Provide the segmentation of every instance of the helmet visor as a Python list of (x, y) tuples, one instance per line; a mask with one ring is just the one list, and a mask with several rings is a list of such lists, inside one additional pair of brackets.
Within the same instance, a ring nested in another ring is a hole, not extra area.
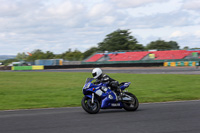
[(93, 77), (96, 77), (97, 73), (95, 72), (96, 73), (92, 73)]

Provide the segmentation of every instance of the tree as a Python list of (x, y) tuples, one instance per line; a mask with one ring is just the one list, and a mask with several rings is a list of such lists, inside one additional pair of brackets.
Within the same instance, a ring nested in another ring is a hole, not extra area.
[(137, 44), (133, 46), (129, 46), (129, 49), (132, 50), (144, 50), (146, 48), (141, 44)]
[(32, 51), (30, 56), (28, 56), (27, 61), (33, 61), (39, 59), (43, 59), (44, 54), (45, 53), (40, 50), (41, 49), (37, 49), (33, 51)]
[(172, 48), (173, 49), (179, 49), (181, 47), (177, 45), (179, 44), (178, 43), (174, 41), (169, 41), (168, 43)]
[(83, 54), (78, 50), (74, 50), (72, 53), (71, 49), (67, 49), (69, 50), (67, 51), (66, 52), (61, 54), (62, 55), (57, 55), (56, 59), (57, 58), (60, 58), (71, 61), (79, 61), (83, 59)]
[(153, 41), (149, 43), (146, 47), (146, 49), (157, 49), (161, 50), (174, 49), (179, 49), (179, 47), (177, 43), (173, 41), (167, 42), (166, 42), (163, 40), (156, 40), (158, 41)]
[(187, 46), (186, 46), (182, 49), (187, 50), (190, 48)]
[(131, 34), (132, 33), (128, 31), (130, 30), (121, 30), (119, 29), (107, 35), (106, 34), (106, 38), (103, 41), (103, 42), (98, 43), (98, 49), (102, 51), (109, 51), (126, 50), (136, 50), (140, 49), (141, 50), (145, 48), (140, 44), (136, 44), (138, 43), (136, 39), (137, 38), (135, 38), (129, 34)]
[(71, 53), (71, 58), (72, 56), (71, 60), (75, 61), (79, 61), (83, 59), (83, 55), (81, 51), (80, 53), (80, 51), (76, 49), (75, 51)]
[(16, 57), (17, 60), (27, 60), (25, 59), (29, 56), (25, 54), (25, 52), (21, 53), (18, 53)]
[(30, 53), (32, 54), (27, 57), (27, 61), (33, 61), (39, 59), (52, 59), (56, 56), (52, 53), (54, 52), (47, 51), (45, 54), (42, 50), (39, 49), (37, 49), (33, 51)]
[(51, 59), (55, 58), (55, 54), (54, 56), (53, 52), (47, 51), (48, 52), (44, 53), (44, 59)]

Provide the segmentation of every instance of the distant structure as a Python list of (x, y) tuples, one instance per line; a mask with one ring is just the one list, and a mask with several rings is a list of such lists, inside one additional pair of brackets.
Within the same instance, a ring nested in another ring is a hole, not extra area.
[(50, 66), (63, 65), (63, 59), (41, 59), (39, 60), (35, 60), (35, 65), (39, 65)]
[[(146, 51), (128, 52), (113, 52), (107, 53), (107, 57), (105, 59), (105, 53), (97, 53), (92, 56), (84, 61), (83, 63), (86, 64), (99, 63), (97, 64), (110, 63), (108, 64), (113, 63), (145, 63), (152, 62), (150, 63), (159, 62), (168, 62), (187, 61), (196, 61), (197, 64), (200, 60), (200, 50), (170, 50), (162, 51), (152, 50), (148, 50), (150, 51)], [(180, 64), (188, 64), (186, 63), (177, 63)], [(190, 64), (192, 63), (187, 63)], [(175, 64), (177, 64), (176, 62)]]

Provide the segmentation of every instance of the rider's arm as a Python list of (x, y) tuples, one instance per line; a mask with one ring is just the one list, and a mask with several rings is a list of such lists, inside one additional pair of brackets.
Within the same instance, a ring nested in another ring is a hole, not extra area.
[(99, 80), (97, 80), (94, 82), (92, 83), (95, 84), (95, 85), (100, 83)]
[(105, 83), (109, 84), (110, 82), (110, 77), (108, 75), (104, 74), (101, 79), (101, 82), (104, 83)]

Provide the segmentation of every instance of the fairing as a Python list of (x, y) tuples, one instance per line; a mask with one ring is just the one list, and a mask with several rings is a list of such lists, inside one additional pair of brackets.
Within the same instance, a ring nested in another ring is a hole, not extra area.
[[(85, 84), (83, 88), (83, 93), (86, 97), (91, 98), (92, 98), (92, 93), (94, 93), (96, 98), (97, 96), (99, 100), (100, 98), (101, 108), (101, 109), (112, 108), (123, 108), (123, 104), (117, 100), (117, 96), (116, 96), (115, 92), (111, 91), (108, 87), (108, 84), (103, 84), (101, 83), (97, 85), (96, 85), (91, 82), (95, 79), (91, 78), (88, 78), (85, 83)], [(129, 87), (130, 83), (131, 82), (125, 82), (120, 85), (120, 89), (123, 90), (128, 87)], [(105, 92), (103, 88), (107, 87), (106, 88), (107, 92), (106, 90)]]

